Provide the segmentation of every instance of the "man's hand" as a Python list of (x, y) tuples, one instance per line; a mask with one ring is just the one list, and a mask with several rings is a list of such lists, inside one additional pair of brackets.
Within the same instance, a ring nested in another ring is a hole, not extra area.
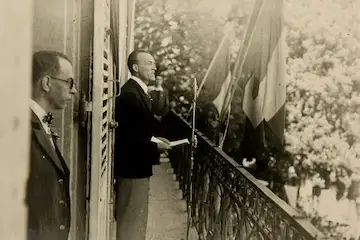
[(198, 142), (196, 135), (194, 135), (193, 144), (193, 146), (196, 150)]
[(155, 119), (157, 119), (160, 123), (162, 119), (162, 116), (154, 115)]
[(157, 148), (160, 153), (163, 153), (167, 150), (171, 149), (170, 145), (168, 143), (164, 142), (161, 142), (157, 143)]
[(254, 158), (251, 159), (253, 160), (248, 161), (247, 158), (244, 158), (242, 162), (242, 165), (246, 168), (255, 168), (256, 166), (256, 159)]

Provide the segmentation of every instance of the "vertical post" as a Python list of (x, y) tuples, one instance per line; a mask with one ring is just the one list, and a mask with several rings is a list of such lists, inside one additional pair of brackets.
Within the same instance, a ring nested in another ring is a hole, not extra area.
[(192, 124), (191, 143), (191, 148), (190, 165), (188, 175), (188, 183), (187, 187), (188, 191), (187, 196), (187, 227), (186, 240), (189, 240), (190, 229), (192, 226), (192, 200), (193, 202), (192, 195), (192, 190), (193, 192), (192, 185), (192, 178), (194, 159), (194, 152), (196, 148), (197, 143), (196, 134), (195, 136), (196, 120), (196, 105), (198, 89), (196, 77), (193, 80), (194, 84), (193, 89), (194, 98), (193, 96), (192, 120)]
[(129, 0), (128, 3), (128, 41), (128, 54), (130, 54), (134, 49), (134, 34), (135, 16), (135, 8), (136, 0)]
[(100, 187), (101, 155), (101, 123), (102, 117), (100, 112), (102, 108), (102, 103), (101, 98), (103, 86), (102, 73), (103, 65), (102, 58), (103, 60), (104, 37), (104, 12), (103, 10), (104, 2), (100, 0), (94, 0), (94, 24), (93, 47), (93, 71), (92, 92), (93, 112), (91, 122), (92, 122), (91, 163), (91, 175), (89, 211), (89, 240), (99, 240), (101, 222), (99, 212)]
[(128, 16), (128, 1), (119, 1), (119, 28), (118, 32), (119, 32), (118, 40), (119, 46), (118, 45), (119, 53), (119, 71), (120, 87), (122, 87), (125, 83), (127, 79), (128, 75), (127, 66), (127, 35)]
[(1, 114), (0, 123), (0, 157), (1, 161), (0, 172), (0, 187), (1, 191), (0, 206), (0, 239), (15, 240), (22, 240), (26, 239), (27, 212), (25, 205), (26, 189), (26, 184), (29, 168), (29, 144), (30, 112), (28, 104), (31, 90), (32, 29), (33, 0), (15, 1), (0, 1), (0, 8), (0, 80), (0, 110)]
[[(127, 48), (126, 59), (134, 49), (134, 38), (135, 32), (134, 34), (135, 24), (135, 8), (136, 0), (128, 0), (127, 10), (128, 22), (127, 41)], [(128, 79), (130, 75), (130, 74), (129, 70), (126, 79)]]

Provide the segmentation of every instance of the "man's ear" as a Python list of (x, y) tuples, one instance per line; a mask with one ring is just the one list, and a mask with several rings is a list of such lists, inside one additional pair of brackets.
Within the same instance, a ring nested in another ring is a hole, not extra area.
[(42, 77), (40, 82), (42, 90), (46, 92), (49, 92), (50, 90), (51, 83), (50, 79), (51, 80), (49, 76), (47, 75), (46, 75)]
[(134, 63), (132, 66), (133, 71), (138, 72), (138, 65)]

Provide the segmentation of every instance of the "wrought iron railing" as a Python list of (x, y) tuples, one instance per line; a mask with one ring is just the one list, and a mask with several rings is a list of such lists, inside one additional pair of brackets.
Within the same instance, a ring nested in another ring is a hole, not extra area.
[[(205, 137), (200, 132), (196, 131), (198, 142), (194, 157), (192, 171), (190, 175), (191, 162), (190, 153), (191, 147), (187, 145), (175, 148), (169, 152), (170, 160), (184, 197), (187, 201), (191, 214), (191, 226), (196, 228), (200, 239), (260, 239), (273, 240), (277, 239), (286, 240), (324, 239), (323, 235), (304, 217), (269, 190), (241, 166), (228, 156)], [(171, 111), (164, 122), (168, 137), (173, 140), (183, 138), (189, 138), (191, 134), (191, 125)]]

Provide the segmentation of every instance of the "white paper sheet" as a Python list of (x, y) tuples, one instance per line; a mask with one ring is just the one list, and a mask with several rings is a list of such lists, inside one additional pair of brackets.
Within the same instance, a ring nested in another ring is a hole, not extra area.
[(163, 142), (161, 140), (155, 137), (152, 137), (151, 140), (151, 142), (158, 143)]
[(183, 139), (179, 140), (170, 142), (170, 147), (172, 147), (184, 144), (188, 144), (190, 143), (188, 139)]
[[(190, 143), (188, 139), (184, 138), (186, 139), (183, 139), (175, 141), (170, 142), (170, 147), (179, 146), (179, 145), (188, 144)], [(157, 143), (163, 142), (161, 140), (155, 137), (152, 137), (151, 140), (152, 142)]]

